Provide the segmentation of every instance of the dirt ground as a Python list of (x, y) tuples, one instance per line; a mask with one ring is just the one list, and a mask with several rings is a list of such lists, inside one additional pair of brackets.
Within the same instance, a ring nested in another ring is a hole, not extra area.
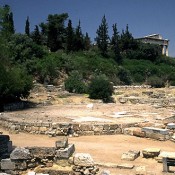
[[(150, 104), (129, 104), (131, 103), (121, 104), (116, 100), (116, 103), (106, 104), (96, 101), (92, 101), (85, 96), (80, 96), (58, 97), (58, 94), (45, 93), (45, 90), (42, 94), (40, 89), (31, 95), (31, 99), (35, 102), (41, 102), (49, 98), (54, 99), (51, 106), (42, 106), (26, 110), (10, 112), (5, 112), (4, 115), (13, 120), (31, 122), (60, 122), (83, 123), (127, 123), (148, 121), (149, 122), (160, 124), (164, 118), (172, 116), (175, 112), (173, 107), (156, 108)], [(146, 175), (165, 175), (162, 172), (163, 167), (162, 163), (158, 163), (153, 159), (146, 159), (141, 156), (134, 161), (122, 161), (121, 158), (122, 153), (132, 150), (137, 150), (141, 151), (145, 148), (150, 148), (154, 147), (159, 148), (163, 151), (168, 151), (175, 152), (175, 143), (168, 141), (164, 142), (124, 135), (107, 135), (105, 136), (85, 136), (69, 138), (69, 142), (75, 144), (76, 152), (89, 153), (93, 158), (95, 162), (110, 163), (120, 164), (123, 163), (132, 164), (136, 167), (141, 166), (146, 166), (146, 170), (151, 172)], [(9, 134), (14, 146), (19, 146), (23, 147), (28, 146), (54, 146), (55, 142), (58, 138), (50, 138), (44, 135), (33, 135), (24, 133), (14, 134), (10, 134), (1, 128), (0, 129), (5, 134)], [(129, 170), (101, 167), (101, 169), (109, 169), (112, 175), (135, 175), (135, 167), (133, 170)], [(142, 91), (148, 91), (144, 89), (144, 90), (133, 90), (117, 93), (124, 95), (131, 95), (148, 98), (142, 94)], [(167, 96), (174, 97), (175, 93), (175, 88), (171, 93), (171, 89), (164, 89), (163, 92)], [(87, 104), (93, 104), (93, 108), (88, 108)], [(147, 89), (150, 91), (155, 91), (152, 89)], [(118, 98), (117, 94), (114, 98)]]
[[(135, 167), (140, 166), (146, 166), (146, 170), (152, 172), (156, 173), (156, 175), (161, 175), (163, 167), (162, 163), (158, 163), (153, 159), (146, 159), (142, 157), (142, 153), (139, 158), (134, 161), (125, 161), (121, 160), (121, 154), (130, 150), (138, 150), (142, 151), (145, 148), (150, 148), (154, 147), (159, 148), (163, 151), (175, 152), (175, 143), (168, 141), (163, 142), (151, 140), (150, 139), (140, 138), (132, 136), (122, 135), (112, 135), (110, 136), (85, 136), (69, 138), (69, 143), (75, 143), (76, 152), (83, 153), (89, 153), (93, 158), (95, 162), (106, 163), (111, 163), (120, 164), (124, 163), (131, 164), (135, 165)], [(58, 138), (50, 138), (44, 135), (33, 135), (24, 133), (14, 134), (10, 134), (6, 131), (1, 128), (0, 130), (5, 134), (9, 134), (14, 146), (18, 146), (22, 147), (29, 146), (43, 146), (47, 147), (54, 146), (55, 142)], [(101, 167), (101, 169), (107, 169), (114, 175), (135, 175), (135, 168), (132, 170), (127, 170), (112, 168), (107, 168)]]

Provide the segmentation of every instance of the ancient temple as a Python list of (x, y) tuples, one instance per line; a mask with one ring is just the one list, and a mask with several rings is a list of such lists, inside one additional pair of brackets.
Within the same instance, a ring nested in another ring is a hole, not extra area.
[(144, 43), (157, 44), (161, 46), (162, 46), (162, 54), (168, 56), (168, 48), (169, 40), (167, 39), (163, 39), (161, 35), (159, 34), (151, 34), (153, 35), (149, 35), (141, 38), (137, 38), (137, 40), (139, 40)]

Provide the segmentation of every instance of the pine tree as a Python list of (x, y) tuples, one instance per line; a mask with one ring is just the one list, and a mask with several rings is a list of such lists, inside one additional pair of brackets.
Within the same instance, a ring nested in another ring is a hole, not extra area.
[(120, 64), (122, 62), (122, 58), (120, 53), (119, 42), (120, 36), (119, 38), (119, 33), (117, 29), (117, 24), (116, 23), (112, 26), (113, 30), (113, 35), (111, 41), (112, 49), (115, 55), (115, 58), (116, 62)]
[(33, 31), (31, 38), (32, 36), (32, 38), (35, 43), (40, 45), (41, 43), (41, 37), (38, 25), (35, 25), (34, 33)]
[(73, 49), (74, 43), (74, 32), (72, 26), (72, 22), (70, 19), (68, 22), (67, 30), (66, 28), (67, 32), (67, 37), (66, 41), (67, 49), (68, 52), (73, 51), (74, 47)]
[(121, 50), (127, 52), (125, 51), (131, 50), (137, 48), (137, 43), (134, 39), (131, 33), (129, 32), (129, 28), (128, 23), (125, 30), (126, 31), (122, 30), (121, 38), (120, 42), (121, 40), (120, 44)]
[(30, 26), (29, 17), (27, 17), (25, 27), (25, 35), (26, 33), (29, 37), (30, 35)]
[(85, 50), (89, 50), (91, 45), (90, 36), (89, 38), (87, 31), (84, 39), (84, 46)]
[(47, 31), (47, 44), (51, 51), (55, 52), (56, 51), (60, 49), (63, 49), (65, 44), (65, 39), (66, 31), (64, 25), (65, 20), (68, 18), (68, 14), (66, 13), (65, 13), (58, 15), (59, 14), (52, 15), (48, 15), (48, 23), (46, 23)]
[(12, 35), (13, 34), (15, 33), (14, 24), (13, 18), (13, 14), (12, 11), (9, 15), (9, 31)]
[(104, 15), (102, 19), (102, 20), (101, 24), (97, 30), (97, 37), (95, 39), (97, 43), (97, 45), (103, 56), (106, 56), (108, 51), (108, 44), (109, 40), (108, 31), (108, 26), (105, 15)]
[(2, 9), (0, 9), (1, 10), (0, 13), (0, 30), (5, 37), (8, 37), (15, 33), (14, 24), (13, 18), (13, 14), (10, 10), (10, 6), (8, 5), (4, 5)]
[(84, 49), (83, 36), (81, 29), (80, 20), (79, 23), (76, 29), (75, 34), (75, 39), (74, 43), (75, 51), (83, 50)]

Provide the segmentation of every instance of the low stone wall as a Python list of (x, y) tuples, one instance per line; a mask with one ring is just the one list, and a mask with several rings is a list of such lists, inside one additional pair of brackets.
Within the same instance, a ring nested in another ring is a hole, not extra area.
[(53, 137), (56, 136), (60, 136), (69, 135), (74, 133), (81, 136), (82, 135), (108, 135), (121, 134), (123, 129), (124, 128), (137, 125), (135, 124), (137, 123), (127, 124), (123, 124), (125, 125), (119, 124), (87, 124), (67, 123), (62, 123), (42, 122), (34, 122), (36, 123), (21, 122), (10, 120), (10, 119), (3, 116), (0, 116), (0, 126), (13, 133), (25, 132), (33, 134), (41, 134), (48, 135)]

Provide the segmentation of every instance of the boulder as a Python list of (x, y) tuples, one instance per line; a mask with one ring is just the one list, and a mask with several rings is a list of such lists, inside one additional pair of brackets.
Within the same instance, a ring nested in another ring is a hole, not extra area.
[(90, 166), (94, 166), (94, 162), (90, 154), (86, 153), (76, 153), (73, 158), (74, 162), (74, 165), (81, 166), (86, 166), (84, 167), (88, 166), (86, 167)]
[(160, 153), (160, 149), (158, 148), (147, 148), (143, 150), (142, 151), (143, 157), (146, 158), (152, 158), (157, 157)]
[(26, 160), (31, 158), (31, 155), (28, 149), (23, 148), (19, 147), (18, 147), (14, 149), (10, 155), (10, 159), (13, 160)]

